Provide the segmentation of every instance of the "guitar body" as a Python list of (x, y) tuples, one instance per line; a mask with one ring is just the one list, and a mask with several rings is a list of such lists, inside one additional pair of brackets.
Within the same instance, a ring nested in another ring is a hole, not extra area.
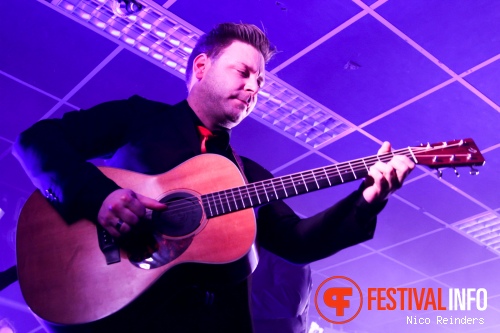
[(485, 161), (474, 141), (470, 138), (406, 148), (386, 153), (253, 183), (246, 185), (237, 167), (229, 160), (218, 155), (206, 154), (195, 157), (164, 174), (149, 176), (113, 168), (101, 168), (102, 172), (122, 187), (166, 203), (168, 208), (162, 212), (151, 212), (141, 223), (133, 243), (121, 242), (119, 250), (121, 262), (107, 265), (98, 243), (96, 226), (88, 220), (81, 220), (71, 224), (65, 222), (38, 191), (29, 198), (20, 215), (17, 232), (17, 255), (19, 282), (26, 302), (37, 316), (54, 332), (165, 332), (164, 326), (154, 330), (144, 329), (142, 313), (147, 313), (155, 322), (176, 305), (168, 300), (177, 294), (183, 285), (198, 286), (233, 283), (244, 280), (256, 268), (257, 256), (255, 249), (256, 225), (253, 210), (247, 208), (364, 178), (377, 161), (388, 162), (396, 155), (408, 156), (416, 163), (438, 170), (445, 167), (470, 166), (472, 175), (479, 172), (473, 167), (483, 165)]
[[(121, 310), (126, 311), (136, 303), (144, 307), (143, 294), (153, 295), (164, 300), (170, 293), (179, 290), (178, 282), (186, 281), (197, 284), (197, 276), (227, 283), (231, 280), (240, 281), (250, 274), (256, 266), (257, 260), (253, 245), (256, 237), (255, 217), (252, 208), (208, 219), (202, 208), (194, 217), (199, 219), (192, 231), (173, 237), (155, 233), (154, 238), (157, 242), (154, 257), (161, 256), (159, 261), (146, 257), (142, 262), (130, 257), (138, 256), (120, 247), (121, 262), (108, 265), (98, 244), (96, 224), (84, 219), (68, 225), (37, 190), (28, 200), (20, 215), (17, 232), (17, 260), (20, 286), (26, 302), (35, 314), (51, 326), (90, 324), (104, 320), (108, 317), (119, 316)], [(218, 155), (206, 154), (193, 158), (164, 174), (151, 176), (113, 168), (101, 168), (102, 172), (123, 188), (129, 188), (138, 193), (160, 200), (179, 193), (188, 193), (195, 205), (200, 196), (206, 193), (244, 185), (244, 181), (239, 171), (232, 162)], [(148, 269), (140, 268), (149, 262), (155, 263)], [(193, 215), (184, 218), (192, 222)], [(92, 328), (84, 331), (99, 331)], [(176, 222), (183, 221), (182, 215)]]

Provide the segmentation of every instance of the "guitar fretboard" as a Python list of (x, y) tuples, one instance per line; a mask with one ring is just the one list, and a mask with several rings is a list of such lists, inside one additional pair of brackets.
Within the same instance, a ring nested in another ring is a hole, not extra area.
[(384, 154), (371, 156), (355, 160), (332, 165), (261, 181), (253, 183), (243, 186), (206, 194), (201, 196), (203, 207), (208, 218), (219, 216), (244, 209), (261, 205), (277, 200), (291, 197), (311, 192), (364, 178), (368, 174), (369, 168), (378, 161), (387, 162), (391, 160), (394, 155), (404, 155), (415, 160), (412, 150), (408, 147), (403, 149)]

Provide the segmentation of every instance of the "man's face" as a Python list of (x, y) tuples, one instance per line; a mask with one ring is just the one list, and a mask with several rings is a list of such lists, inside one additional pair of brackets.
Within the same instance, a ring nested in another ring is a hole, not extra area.
[(257, 94), (264, 82), (265, 70), (265, 62), (261, 53), (251, 45), (239, 41), (235, 41), (221, 52), (216, 59), (208, 59), (204, 70), (203, 77), (199, 83), (205, 105), (204, 110), (205, 114), (215, 120), (218, 125), (225, 128), (231, 128), (237, 125), (252, 111), (256, 104), (257, 100)]

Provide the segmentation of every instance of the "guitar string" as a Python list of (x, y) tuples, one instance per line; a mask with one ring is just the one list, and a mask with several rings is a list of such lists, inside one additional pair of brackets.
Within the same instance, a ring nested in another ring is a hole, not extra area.
[[(323, 177), (323, 173), (327, 172), (328, 178), (332, 178), (332, 168), (338, 169), (337, 171), (333, 170), (333, 176), (340, 176), (343, 174), (347, 174), (354, 173), (361, 170), (369, 172), (365, 162), (367, 161), (371, 164), (372, 161), (383, 160), (387, 160), (393, 157), (394, 153), (398, 153), (409, 149), (405, 148), (400, 150), (376, 156), (369, 157), (361, 160), (361, 162), (351, 163), (352, 161), (348, 162), (344, 162), (336, 165), (305, 171), (297, 174), (281, 176), (270, 180), (265, 180), (251, 184), (258, 186), (258, 191), (251, 190), (253, 194), (262, 195), (262, 193), (267, 193), (266, 186), (272, 185), (274, 191), (279, 190), (292, 189), (288, 186), (284, 186), (286, 181), (286, 185), (293, 184), (304, 185), (304, 184), (293, 179), (293, 177), (303, 176), (304, 174), (308, 174), (304, 180), (308, 184), (314, 184), (318, 179), (321, 181), (326, 179), (324, 178), (318, 178), (315, 176)], [(232, 197), (243, 201), (242, 196), (234, 195), (234, 190), (241, 191), (241, 188), (246, 188), (246, 186), (225, 190), (215, 193), (222, 194), (226, 198)], [(429, 149), (417, 147), (413, 149), (418, 153), (416, 150), (422, 150), (429, 151)], [(206, 194), (208, 202), (217, 202), (217, 200), (211, 201)], [(404, 154), (408, 157), (411, 157), (411, 152)], [(364, 165), (361, 169), (357, 166)], [(450, 155), (442, 155), (446, 157)], [(442, 156), (440, 155), (432, 155), (435, 156)], [(467, 155), (459, 155), (462, 156), (469, 156)], [(284, 178), (290, 178), (288, 180)], [(342, 168), (337, 168), (339, 166)]]
[[(268, 192), (265, 187), (266, 183), (271, 185), (272, 180), (265, 180), (239, 187), (201, 195), (203, 202), (203, 197), (205, 197), (208, 204), (219, 205), (221, 200), (226, 200), (231, 197), (224, 192), (230, 191), (234, 194), (234, 190), (241, 193), (241, 189), (245, 188), (244, 192), (246, 192), (252, 196), (261, 196)], [(313, 180), (315, 176), (308, 175), (304, 178), (304, 182), (298, 183), (297, 181), (293, 181), (292, 176), (296, 177), (301, 174), (308, 173), (313, 173), (318, 171), (318, 169), (314, 169), (305, 171), (298, 174), (288, 175), (275, 178), (278, 179), (290, 178), (284, 181), (285, 186), (281, 185), (279, 189), (292, 189), (296, 186), (300, 186)], [(168, 206), (172, 208), (168, 211), (175, 211), (187, 207), (192, 206), (192, 203), (186, 203), (187, 200), (183, 199), (179, 199), (169, 202)], [(324, 169), (328, 174), (329, 178), (331, 178), (339, 175), (338, 171), (332, 169), (336, 166), (327, 166), (319, 169), (323, 170)], [(230, 195), (237, 200), (243, 201), (245, 198), (249, 201), (248, 196), (243, 196), (240, 194)], [(220, 194), (224, 197), (216, 200), (216, 198), (212, 199), (208, 197)], [(385, 156), (380, 155), (382, 160), (393, 155), (389, 153)], [(341, 167), (339, 171), (347, 171), (350, 167)], [(371, 159), (378, 161), (378, 157), (372, 157)], [(253, 187), (254, 189), (250, 188), (247, 192), (248, 187)], [(357, 167), (357, 171), (362, 170)], [(330, 174), (333, 170), (334, 175)], [(347, 162), (343, 162), (342, 164), (349, 163)]]
[[(366, 162), (371, 165), (375, 164), (378, 160), (388, 161), (395, 155), (400, 155), (412, 157), (411, 147), (401, 149), (380, 155), (372, 156), (362, 159), (344, 162), (337, 164), (305, 171), (300, 173), (278, 177), (272, 180), (266, 180), (235, 188), (228, 189), (203, 195), (197, 200), (202, 206), (205, 197), (206, 204), (212, 207), (218, 206), (229, 208), (228, 212), (232, 211), (232, 205), (239, 211), (237, 201), (246, 208), (245, 200), (251, 204), (251, 197), (261, 196), (270, 192), (266, 187), (272, 185), (273, 192), (280, 191), (284, 191), (286, 196), (289, 192), (286, 190), (294, 190), (296, 186), (304, 186), (308, 185), (327, 180), (326, 178), (317, 178), (317, 173), (326, 174), (329, 180), (333, 177), (341, 177), (341, 175), (354, 174), (360, 171), (368, 172)], [(186, 204), (186, 200), (179, 199), (169, 202), (169, 211), (173, 212), (192, 207), (192, 202)], [(413, 153), (418, 155), (421, 151), (430, 152), (444, 148), (413, 147)], [(305, 175), (304, 182), (300, 182), (294, 181), (293, 176)], [(219, 201), (214, 197), (215, 193), (220, 196)], [(459, 144), (447, 145), (448, 149)], [(242, 187), (247, 194), (241, 195)], [(314, 190), (321, 189), (321, 187), (317, 186)], [(255, 188), (249, 190), (249, 185)], [(277, 200), (277, 197), (267, 201)], [(400, 152), (407, 152), (408, 153), (400, 154)], [(442, 155), (432, 155), (436, 157)], [(451, 156), (448, 154), (442, 156)], [(229, 204), (231, 200), (233, 205)], [(212, 199), (208, 196), (212, 195)], [(249, 207), (254, 205), (250, 204)]]
[[(306, 171), (296, 174), (278, 177), (273, 180), (266, 180), (250, 184), (255, 188), (248, 191), (248, 185), (236, 188), (228, 189), (217, 192), (202, 195), (201, 202), (203, 206), (203, 196), (206, 200), (206, 203), (212, 207), (218, 206), (222, 208), (229, 207), (228, 212), (232, 212), (232, 206), (229, 201), (233, 203), (234, 208), (239, 211), (237, 202), (239, 199), (241, 205), (246, 207), (244, 200), (251, 202), (251, 199), (246, 195), (241, 195), (241, 188), (245, 189), (251, 197), (261, 196), (264, 194), (268, 194), (270, 189), (266, 189), (266, 186), (273, 185), (273, 191), (285, 191), (285, 195), (296, 186), (304, 186), (313, 184), (318, 181), (315, 177), (315, 172), (322, 172), (328, 170), (328, 179), (332, 178), (331, 169), (341, 167), (338, 171), (333, 170), (333, 177), (342, 176), (340, 170), (344, 171), (345, 175), (362, 170), (367, 171), (365, 163), (363, 168), (357, 168), (363, 160), (369, 162), (381, 160), (387, 160), (387, 158), (392, 158), (394, 154), (411, 157), (411, 153), (401, 154), (397, 153), (411, 149), (409, 147), (384, 154), (368, 157), (363, 159), (359, 159), (354, 163), (351, 161)], [(172, 211), (180, 210), (192, 205), (192, 203), (184, 204), (185, 200), (175, 203), (173, 200), (174, 205)], [(303, 175), (307, 173), (309, 174), (301, 185), (293, 181), (293, 176)], [(414, 147), (414, 153), (420, 153), (417, 151), (431, 151), (426, 147)], [(219, 201), (214, 196), (216, 193), (219, 197)], [(233, 191), (240, 192), (240, 194), (235, 195)], [(283, 182), (287, 176), (290, 180)], [(279, 198), (273, 198), (267, 202), (278, 199)], [(319, 186), (313, 190), (321, 189)], [(208, 196), (212, 194), (212, 199)], [(433, 148), (436, 150), (441, 148)], [(442, 155), (432, 155), (435, 156), (440, 156)], [(450, 156), (448, 154), (443, 156)], [(278, 184), (281, 182), (283, 185)], [(249, 207), (254, 205), (250, 204)]]
[[(284, 191), (286, 196), (289, 190), (295, 189), (296, 186), (305, 186), (317, 183), (318, 179), (316, 173), (326, 173), (328, 180), (334, 177), (341, 177), (343, 171), (344, 175), (351, 174), (355, 174), (361, 170), (368, 172), (366, 162), (372, 165), (379, 160), (387, 160), (391, 158), (395, 155), (403, 155), (411, 158), (413, 153), (418, 155), (421, 151), (430, 152), (434, 150), (441, 150), (444, 148), (413, 147), (409, 147), (383, 154), (341, 163), (320, 168), (305, 171), (297, 174), (287, 175), (246, 185), (217, 192), (205, 194), (201, 196), (201, 205), (203, 205), (204, 197), (207, 204), (211, 207), (219, 206), (229, 208), (228, 212), (232, 211), (232, 207), (230, 201), (234, 204), (235, 210), (240, 210), (237, 201), (239, 200), (241, 205), (246, 207), (244, 199), (251, 203), (250, 197), (260, 196), (264, 194), (268, 194), (270, 189), (266, 189), (266, 186), (273, 185), (273, 191)], [(171, 212), (192, 207), (192, 202), (185, 204), (186, 199), (180, 202), (170, 201)], [(303, 182), (295, 182), (293, 177), (306, 175)], [(240, 194), (242, 187), (250, 196)], [(450, 148), (454, 146), (461, 146), (458, 142), (457, 144), (448, 145), (446, 148)], [(470, 156), (467, 154), (453, 154), (455, 156)], [(434, 157), (441, 156), (450, 156), (450, 153), (445, 155), (433, 155)], [(255, 189), (248, 190), (248, 185), (252, 185)], [(219, 200), (213, 197), (216, 193), (219, 197)], [(317, 186), (314, 190), (321, 189), (321, 187)], [(327, 178), (319, 178), (321, 182)], [(281, 198), (273, 198), (267, 202)], [(409, 151), (403, 154), (398, 153)], [(208, 196), (212, 194), (212, 199)], [(289, 180), (284, 179), (289, 177)], [(336, 171), (331, 169), (338, 169)], [(254, 205), (250, 204), (249, 207)]]

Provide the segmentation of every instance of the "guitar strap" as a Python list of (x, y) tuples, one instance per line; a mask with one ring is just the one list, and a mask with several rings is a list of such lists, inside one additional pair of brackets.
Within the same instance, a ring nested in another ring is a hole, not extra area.
[(119, 248), (114, 239), (99, 223), (96, 224), (97, 230), (97, 235), (98, 239), (99, 247), (104, 255), (108, 265), (120, 262), (121, 258)]
[(0, 291), (4, 289), (11, 284), (18, 280), (17, 270), (17, 266), (15, 265), (2, 272), (0, 272)]
[[(245, 175), (244, 170), (243, 163), (240, 156), (236, 152), (230, 144), (229, 147), (236, 162), (242, 176), (245, 182), (245, 184), (249, 184), (249, 182)], [(250, 308), (250, 301), (252, 296), (251, 292), (252, 288), (252, 275), (248, 276), (248, 277), (246, 281), (247, 285), (247, 295), (248, 305)], [(252, 245), (252, 249), (250, 251), (254, 253), (255, 258), (259, 258), (259, 253), (256, 248), (257, 247)], [(255, 241), (254, 244), (255, 245)]]
[(245, 184), (249, 184), (248, 180), (245, 175), (244, 170), (243, 163), (240, 156), (238, 155), (231, 145), (229, 145), (229, 147), (231, 150), (234, 158), (245, 182)]

